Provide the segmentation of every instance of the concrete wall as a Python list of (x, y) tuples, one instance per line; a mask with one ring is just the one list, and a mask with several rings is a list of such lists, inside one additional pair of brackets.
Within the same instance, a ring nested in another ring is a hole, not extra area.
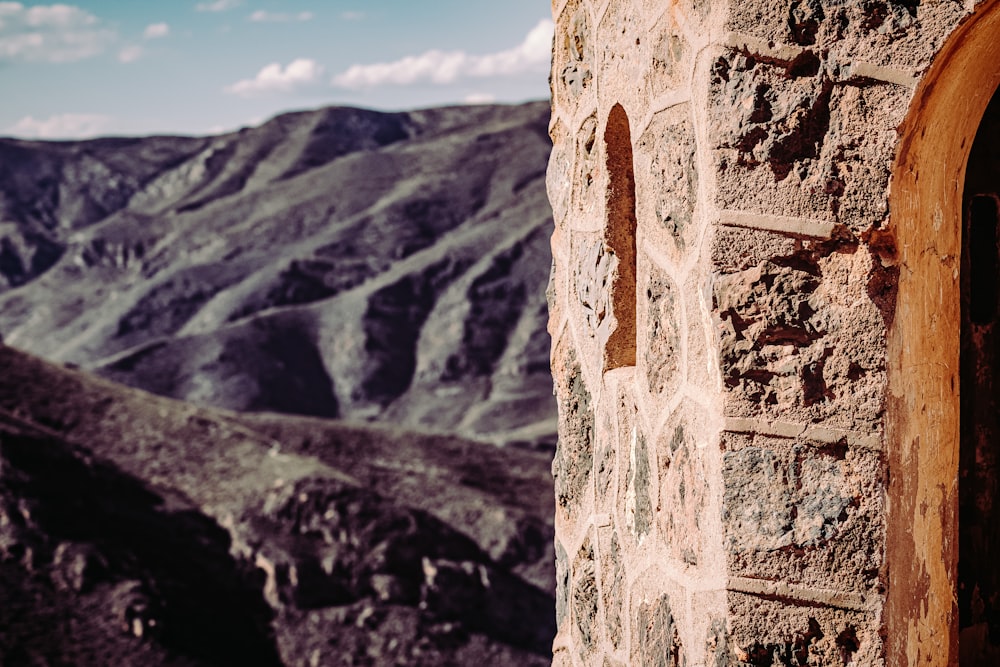
[[(957, 408), (957, 388), (925, 395), (957, 373), (958, 315), (938, 331), (942, 370), (913, 375), (903, 363), (935, 305), (910, 310), (905, 325), (897, 323), (897, 297), (934, 287), (939, 309), (958, 309), (958, 281), (916, 268), (919, 245), (960, 231), (960, 209), (901, 217), (890, 206), (895, 180), (918, 182), (920, 169), (901, 158), (901, 148), (920, 132), (942, 76), (966, 77), (964, 90), (989, 87), (983, 101), (953, 106), (952, 115), (974, 116), (969, 144), (1000, 72), (998, 59), (952, 74), (935, 55), (967, 52), (957, 32), (997, 12), (998, 3), (774, 0), (735, 2), (631, 0), (560, 0), (555, 3), (552, 139), (548, 184), (556, 222), (550, 297), (552, 363), (560, 412), (560, 443), (555, 459), (559, 633), (554, 648), (555, 665), (854, 665), (954, 664), (954, 606), (927, 600), (954, 585), (954, 486), (957, 482), (957, 425), (935, 416), (922, 441), (913, 433), (914, 415)], [(899, 572), (911, 581), (906, 602), (893, 603), (890, 570), (899, 551)], [(963, 128), (939, 162), (964, 174)], [(913, 185), (914, 212), (936, 196)], [(921, 484), (907, 484), (929, 460), (937, 467)], [(980, 42), (1000, 44), (1000, 29), (982, 28)], [(926, 480), (942, 488), (931, 501)]]

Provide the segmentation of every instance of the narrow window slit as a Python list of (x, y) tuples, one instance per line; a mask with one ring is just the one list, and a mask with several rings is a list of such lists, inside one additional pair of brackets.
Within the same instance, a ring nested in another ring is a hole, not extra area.
[(610, 307), (617, 324), (605, 344), (605, 370), (636, 365), (636, 240), (635, 183), (631, 136), (628, 116), (621, 104), (616, 104), (610, 111), (604, 135), (606, 147), (606, 165), (609, 178), (606, 205), (605, 246), (618, 262), (610, 286)]

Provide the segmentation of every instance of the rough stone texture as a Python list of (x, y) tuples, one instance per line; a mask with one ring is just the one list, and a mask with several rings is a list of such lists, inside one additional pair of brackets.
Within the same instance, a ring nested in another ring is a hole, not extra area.
[(789, 421), (817, 421), (824, 419), (843, 428), (870, 429), (881, 414), (885, 367), (884, 352), (879, 352), (879, 341), (885, 341), (886, 327), (879, 306), (868, 293), (872, 276), (880, 267), (868, 248), (850, 243), (831, 242), (827, 244), (805, 243), (790, 255), (772, 258), (744, 271), (720, 276), (715, 285), (715, 307), (722, 320), (720, 341), (725, 383), (732, 393), (731, 413), (742, 416), (779, 415)]
[(592, 39), (591, 22), (586, 4), (575, 1), (567, 4), (557, 19), (557, 38), (554, 43), (552, 78), (553, 99), (570, 106), (589, 88), (593, 86), (594, 51), (595, 47)]
[(583, 381), (581, 368), (575, 359), (575, 354), (570, 350), (563, 359), (556, 357), (553, 362), (553, 367), (565, 366), (564, 383), (557, 382), (556, 387), (559, 414), (560, 434), (552, 466), (555, 483), (557, 508), (566, 515), (574, 514), (583, 498), (585, 487), (589, 481), (593, 465), (594, 429), (594, 415), (591, 403), (591, 395)]
[(693, 223), (693, 210), (698, 184), (694, 131), (688, 104), (680, 104), (656, 114), (640, 139), (637, 149), (637, 186), (642, 195), (637, 202), (637, 211), (640, 219), (656, 221), (673, 239), (672, 258), (679, 259), (685, 250), (696, 242), (698, 229)]
[(571, 136), (561, 121), (557, 121), (551, 127), (549, 133), (553, 143), (553, 149), (550, 156), (546, 173), (546, 187), (553, 210), (553, 216), (556, 225), (561, 226), (565, 224), (568, 211), (574, 159), (572, 148)]
[(668, 547), (668, 552), (676, 562), (689, 566), (698, 566), (706, 537), (702, 532), (702, 520), (709, 502), (707, 477), (704, 464), (704, 451), (697, 445), (696, 434), (703, 432), (704, 426), (696, 417), (697, 409), (689, 404), (684, 404), (677, 411), (661, 434), (657, 450), (659, 476), (659, 500), (656, 510), (658, 527)]
[(619, 439), (616, 427), (612, 422), (612, 416), (605, 412), (601, 416), (598, 426), (595, 448), (595, 495), (596, 509), (609, 512), (614, 508), (615, 485), (619, 444)]
[(556, 580), (556, 621), (558, 626), (562, 627), (568, 611), (569, 581), (569, 577), (570, 573), (567, 553), (560, 542), (556, 539), (555, 554)]
[(586, 239), (581, 236), (577, 251), (580, 262), (577, 277), (577, 289), (579, 302), (590, 336), (598, 339), (600, 343), (604, 343), (610, 334), (611, 314), (611, 283), (619, 260), (602, 239)]
[(713, 621), (709, 630), (706, 645), (706, 666), (715, 667), (729, 667), (731, 654), (725, 621), (720, 619)]
[(730, 649), (739, 665), (769, 665), (775, 667), (795, 667), (803, 665), (880, 665), (879, 619), (868, 614), (820, 606), (800, 606), (743, 594), (730, 594)]
[(726, 480), (723, 515), (730, 572), (739, 576), (798, 584), (803, 583), (827, 589), (862, 593), (877, 587), (882, 555), (881, 533), (878, 517), (884, 509), (878, 485), (882, 464), (878, 453), (850, 449), (844, 444), (823, 445), (792, 440), (733, 434), (726, 437), (723, 473)]
[(617, 532), (610, 528), (600, 530), (601, 602), (604, 608), (605, 620), (605, 631), (609, 640), (611, 647), (617, 650), (621, 646), (624, 630), (624, 604), (626, 593), (625, 574), (621, 560), (621, 546), (619, 542)]
[[(895, 128), (902, 119), (909, 91), (901, 86), (888, 84), (862, 86), (837, 79), (817, 54), (807, 51), (787, 62), (761, 59), (732, 49), (721, 54), (712, 66), (711, 122), (719, 184), (717, 200), (721, 207), (770, 214), (841, 221), (856, 234), (881, 225), (887, 214), (885, 192), (896, 142)], [(869, 121), (874, 113), (885, 119), (874, 129)]]
[(646, 436), (633, 430), (629, 439), (629, 459), (628, 478), (625, 505), (626, 524), (633, 534), (640, 542), (650, 531), (652, 520), (652, 504), (650, 496), (651, 488), (651, 477), (648, 448), (646, 442)]
[(701, 271), (697, 267), (687, 277), (679, 296), (683, 300), (684, 328), (679, 332), (686, 344), (684, 355), (686, 362), (683, 368), (687, 388), (695, 395), (710, 396), (717, 391), (719, 384), (718, 354), (716, 350), (717, 342), (717, 324), (711, 312), (712, 296), (712, 286)]
[[(649, 52), (649, 66), (645, 73), (646, 82), (651, 96), (657, 97), (666, 93), (677, 91), (683, 85), (686, 74), (686, 63), (689, 57), (690, 45), (684, 36), (668, 29), (655, 31), (645, 38)], [(665, 17), (661, 19), (661, 25), (670, 23), (670, 18)]]
[(596, 116), (589, 116), (582, 124), (577, 134), (576, 145), (576, 166), (575, 179), (573, 185), (575, 192), (574, 199), (578, 208), (583, 209), (590, 209), (600, 200), (601, 194), (595, 181), (599, 178), (600, 163), (599, 158), (599, 146), (597, 140), (597, 121)]
[(673, 616), (669, 596), (663, 595), (657, 600), (649, 602), (640, 600), (633, 612), (633, 628), (631, 664), (655, 667), (682, 667), (685, 663), (682, 644)]
[(677, 290), (665, 273), (653, 267), (647, 279), (645, 289), (646, 304), (645, 317), (645, 325), (640, 334), (640, 340), (645, 339), (642, 348), (646, 379), (649, 392), (653, 394), (662, 394), (667, 391), (675, 390), (680, 381), (681, 360), (680, 355), (680, 329)]
[(573, 582), (570, 599), (572, 611), (572, 637), (576, 644), (579, 655), (585, 662), (598, 645), (602, 632), (598, 624), (599, 596), (597, 588), (595, 557), (593, 545), (587, 538), (574, 559), (572, 578)]
[(642, 75), (645, 65), (643, 59), (635, 57), (636, 52), (642, 53), (643, 49), (642, 43), (647, 37), (643, 28), (642, 16), (632, 0), (611, 0), (599, 25), (599, 30), (600, 74), (616, 81), (617, 94), (625, 99), (633, 100), (639, 106), (647, 106), (649, 98), (649, 90), (646, 78)]
[(712, 239), (712, 263), (724, 274), (738, 273), (753, 268), (774, 257), (784, 257), (793, 255), (802, 245), (801, 241), (792, 237), (759, 230), (729, 227), (720, 227)]
[[(556, 160), (548, 182), (554, 201), (567, 203), (569, 234), (555, 233), (552, 248), (567, 277), (553, 288), (554, 317), (567, 321), (599, 433), (594, 452), (594, 488), (579, 489), (581, 507), (557, 532), (575, 545), (595, 533), (599, 594), (593, 616), (604, 626), (581, 652), (579, 633), (557, 639), (558, 654), (566, 664), (807, 665), (884, 665), (887, 660), (884, 627), (891, 546), (886, 537), (890, 452), (886, 452), (888, 352), (901, 273), (894, 238), (903, 221), (890, 218), (890, 190), (903, 120), (913, 119), (915, 91), (932, 60), (975, 3), (804, 0), (661, 3), (653, 0), (556, 1), (553, 125), (561, 133), (553, 150), (574, 154), (573, 183), (562, 182), (565, 164)], [(613, 277), (627, 268), (605, 248), (611, 193), (604, 155), (609, 114), (620, 105), (629, 119), (636, 187), (636, 365), (601, 372)], [(565, 79), (573, 39), (579, 42), (573, 66), (590, 74), (573, 98)], [(570, 383), (569, 365), (555, 367), (557, 383)], [(628, 606), (619, 613), (621, 586), (628, 588)], [(980, 2), (978, 12), (995, 11), (993, 4)], [(920, 298), (937, 299), (936, 285)]]
[(741, 2), (730, 14), (726, 22), (727, 29), (756, 37), (765, 42), (798, 45), (818, 50), (833, 50), (840, 61), (848, 65), (854, 60), (915, 71), (927, 66), (957, 22), (966, 12), (966, 5), (955, 3), (925, 3), (907, 0), (879, 0), (863, 3), (853, 3), (824, 0), (785, 0), (777, 2)]

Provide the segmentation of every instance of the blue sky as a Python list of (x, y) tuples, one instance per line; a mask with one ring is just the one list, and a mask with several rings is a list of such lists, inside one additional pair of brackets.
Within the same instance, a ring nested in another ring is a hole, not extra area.
[(0, 1), (0, 134), (36, 138), (74, 138), (110, 134), (186, 133), (205, 134), (258, 123), (282, 111), (333, 104), (398, 109), (482, 101), (516, 102), (547, 97), (548, 53), (552, 29), (548, 0), (509, 0), (494, 2), (459, 0), (82, 0), (65, 4)]

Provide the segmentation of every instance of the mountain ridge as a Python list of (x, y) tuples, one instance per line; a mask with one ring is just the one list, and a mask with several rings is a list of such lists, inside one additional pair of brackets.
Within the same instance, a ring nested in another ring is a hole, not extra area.
[(0, 272), (8, 287), (0, 295), (0, 333), (10, 345), (163, 395), (234, 410), (267, 411), (390, 422), (498, 442), (524, 440), (551, 449), (555, 431), (545, 327), (551, 214), (545, 194), (544, 173), (549, 151), (547, 102), (513, 106), (457, 107), (390, 113), (336, 107), (284, 114), (259, 126), (217, 136), (104, 139), (53, 144), (0, 139), (0, 155), (15, 155), (0, 172)]

